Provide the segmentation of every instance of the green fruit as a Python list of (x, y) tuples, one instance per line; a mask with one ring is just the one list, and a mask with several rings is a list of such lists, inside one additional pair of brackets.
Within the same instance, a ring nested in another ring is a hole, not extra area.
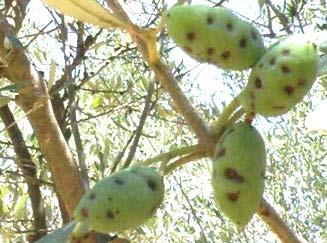
[(234, 14), (229, 10), (221, 7), (215, 8), (203, 5), (179, 5), (171, 8), (165, 13), (164, 18), (170, 37), (187, 53), (195, 59), (201, 62), (207, 62), (218, 66), (224, 69), (241, 70), (246, 69), (255, 64), (265, 50), (262, 38), (260, 34), (252, 24), (241, 19)]
[(248, 114), (253, 113), (257, 113), (266, 116), (276, 116), (281, 115), (287, 112), (294, 106), (303, 99), (303, 98), (310, 89), (317, 75), (319, 66), (319, 57), (317, 51), (317, 47), (315, 43), (311, 42), (300, 35), (301, 36), (291, 36), (284, 39), (270, 47), (267, 52), (263, 55), (254, 67), (249, 77), (248, 84), (241, 94), (240, 99), (241, 104)]
[(153, 215), (163, 199), (164, 195), (164, 189), (163, 178), (155, 169), (142, 166), (137, 166), (117, 172), (106, 178), (100, 181), (82, 197), (74, 212), (74, 219), (78, 222), (78, 226), (75, 231), (85, 231), (84, 226), (99, 232), (105, 233), (135, 228), (142, 224)]
[(216, 153), (213, 162), (212, 183), (215, 201), (220, 207), (223, 213), (235, 224), (240, 228), (245, 227), (252, 217), (261, 201), (264, 190), (264, 178), (266, 159), (266, 154), (264, 142), (259, 133), (254, 127), (244, 122), (240, 122), (235, 124), (226, 130), (216, 147)]

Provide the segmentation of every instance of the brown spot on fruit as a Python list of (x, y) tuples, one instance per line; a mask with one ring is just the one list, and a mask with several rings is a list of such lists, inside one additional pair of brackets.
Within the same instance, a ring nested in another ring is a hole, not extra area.
[(247, 40), (244, 38), (242, 38), (241, 40), (240, 38), (239, 45), (241, 48), (245, 48), (247, 44)]
[(217, 158), (219, 158), (225, 156), (226, 152), (226, 149), (225, 148), (221, 148), (217, 153)]
[(261, 177), (265, 179), (265, 174), (264, 170), (261, 170), (261, 174), (260, 172)]
[(255, 80), (255, 84), (254, 82), (256, 88), (259, 89), (263, 88), (262, 87), (262, 82), (260, 78), (256, 78)]
[(112, 201), (114, 199), (110, 197), (107, 198), (108, 201)]
[(192, 53), (193, 51), (191, 47), (185, 46), (182, 48), (187, 52)]
[(306, 82), (304, 78), (300, 78), (298, 81), (298, 85), (302, 86), (305, 85)]
[(107, 213), (107, 217), (111, 219), (114, 219), (115, 217), (114, 213), (110, 210), (108, 210)]
[(148, 180), (147, 183), (148, 186), (153, 192), (156, 188), (156, 183), (154, 181), (150, 180)]
[(290, 52), (290, 50), (288, 49), (284, 49), (283, 51), (282, 49), (282, 54), (285, 56), (289, 56)]
[(263, 63), (260, 63), (259, 66), (260, 70), (263, 66)]
[(251, 31), (251, 36), (253, 40), (257, 40), (258, 38), (257, 33), (255, 31)]
[(94, 200), (96, 198), (96, 194), (94, 193), (90, 193), (89, 198), (90, 200)]
[(289, 67), (284, 65), (281, 67), (281, 71), (284, 73), (289, 73), (291, 71)]
[(236, 170), (232, 168), (227, 168), (224, 173), (224, 175), (226, 178), (235, 182), (242, 183), (244, 182), (244, 177), (238, 174)]
[(294, 93), (295, 90), (293, 86), (285, 86), (284, 89), (285, 92), (290, 95), (290, 94)]
[(87, 208), (83, 207), (81, 210), (81, 215), (86, 218), (86, 216), (87, 218), (89, 214), (89, 210)]
[(237, 192), (227, 193), (227, 196), (229, 200), (235, 202), (239, 199), (240, 191)]
[(213, 18), (210, 16), (208, 16), (207, 19), (207, 24), (210, 25), (213, 23)]
[(232, 31), (233, 29), (234, 28), (232, 23), (228, 23), (227, 22), (226, 27), (228, 31)]
[(194, 32), (191, 32), (187, 33), (186, 37), (189, 41), (193, 41), (196, 37), (195, 33)]
[(169, 18), (170, 16), (171, 18), (171, 14), (168, 13), (166, 16)]
[(119, 179), (120, 178), (115, 178), (114, 182), (119, 185), (123, 185), (124, 184), (123, 180)]
[(214, 48), (208, 48), (207, 50), (207, 54), (210, 55), (212, 55), (214, 52), (215, 51)]
[(272, 58), (270, 61), (270, 65), (274, 65), (276, 62), (276, 58)]
[(226, 60), (230, 58), (231, 54), (230, 51), (226, 51), (221, 54), (222, 58)]

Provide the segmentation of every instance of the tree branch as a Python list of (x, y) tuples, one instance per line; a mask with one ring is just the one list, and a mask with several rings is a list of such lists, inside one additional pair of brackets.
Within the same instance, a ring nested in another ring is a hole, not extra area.
[(263, 199), (261, 204), (257, 211), (257, 213), (259, 216), (271, 229), (279, 238), (283, 243), (302, 243), (299, 239), (295, 234), (283, 220), (278, 214), (274, 208), (264, 199)]
[(18, 158), (18, 166), (22, 172), (27, 184), (28, 192), (31, 201), (33, 216), (34, 228), (35, 234), (35, 238), (38, 239), (47, 233), (46, 216), (41, 194), (40, 185), (37, 176), (35, 163), (33, 162), (30, 154), (27, 148), (21, 133), (15, 121), (14, 117), (12, 113), (7, 105), (0, 108), (0, 116), (2, 120), (7, 128), (6, 129), (13, 144), (15, 152)]
[(8, 55), (7, 61), (10, 65), (3, 67), (1, 71), (6, 78), (17, 85), (19, 94), (17, 98), (17, 102), (27, 115), (28, 119), (32, 126), (40, 145), (40, 149), (49, 165), (55, 183), (63, 199), (70, 214), (72, 214), (75, 207), (85, 190), (76, 164), (55, 118), (53, 110), (50, 101), (47, 89), (43, 82), (26, 55), (22, 46), (15, 36), (12, 28), (4, 18), (0, 17), (0, 54), (8, 53), (8, 48), (4, 46), (5, 38), (11, 39), (11, 46), (10, 55)]
[(146, 97), (144, 108), (140, 118), (139, 124), (135, 132), (135, 134), (133, 142), (130, 150), (126, 160), (123, 167), (125, 168), (129, 166), (133, 158), (137, 148), (143, 129), (146, 119), (150, 110), (151, 101), (152, 95), (154, 91), (154, 82), (152, 81), (150, 81), (148, 88), (148, 93)]

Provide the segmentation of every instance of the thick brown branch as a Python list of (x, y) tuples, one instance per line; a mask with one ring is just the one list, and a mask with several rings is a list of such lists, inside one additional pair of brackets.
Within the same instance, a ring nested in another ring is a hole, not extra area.
[(35, 234), (35, 238), (38, 239), (46, 234), (47, 230), (46, 221), (46, 217), (40, 189), (40, 185), (36, 173), (36, 167), (27, 148), (19, 128), (16, 123), (12, 113), (7, 105), (0, 108), (0, 116), (6, 127), (8, 127), (7, 131), (12, 142), (14, 147), (15, 152), (18, 158), (18, 166), (22, 172), (27, 184), (28, 190), (28, 194), (30, 198), (32, 207)]
[(5, 77), (17, 85), (19, 94), (17, 102), (26, 113), (36, 135), (42, 152), (49, 165), (55, 183), (63, 199), (70, 214), (72, 213), (81, 196), (84, 194), (84, 186), (82, 182), (78, 168), (55, 118), (46, 87), (42, 81), (20, 46), (19, 42), (13, 34), (12, 27), (8, 24), (4, 18), (0, 18), (0, 53), (7, 53), (7, 50), (3, 44), (6, 37), (16, 40), (12, 44), (12, 49), (8, 60), (9, 65), (2, 70)]

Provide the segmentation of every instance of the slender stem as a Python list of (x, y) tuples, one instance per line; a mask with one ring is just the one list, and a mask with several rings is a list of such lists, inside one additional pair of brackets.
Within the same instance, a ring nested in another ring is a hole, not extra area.
[(237, 108), (240, 106), (239, 100), (238, 97), (240, 96), (237, 96), (224, 108), (218, 119), (214, 125), (214, 133), (218, 135), (221, 134), (229, 120), (229, 119)]
[(157, 156), (150, 158), (146, 160), (139, 164), (145, 165), (143, 166), (148, 166), (154, 163), (162, 161), (168, 161), (176, 157), (185, 155), (186, 154), (194, 153), (200, 151), (201, 149), (200, 145), (193, 145), (185, 147), (175, 149), (165, 153), (163, 153)]
[(283, 220), (278, 214), (274, 208), (264, 199), (263, 199), (261, 204), (257, 211), (257, 213), (259, 216), (271, 229), (279, 238), (283, 243), (301, 243), (301, 242), (295, 234)]
[(164, 170), (164, 175), (168, 175), (170, 174), (179, 167), (188, 163), (189, 162), (196, 160), (201, 159), (207, 156), (205, 152), (201, 151), (202, 152), (199, 152), (184, 156), (184, 157), (178, 159), (172, 163), (166, 166), (166, 167)]

